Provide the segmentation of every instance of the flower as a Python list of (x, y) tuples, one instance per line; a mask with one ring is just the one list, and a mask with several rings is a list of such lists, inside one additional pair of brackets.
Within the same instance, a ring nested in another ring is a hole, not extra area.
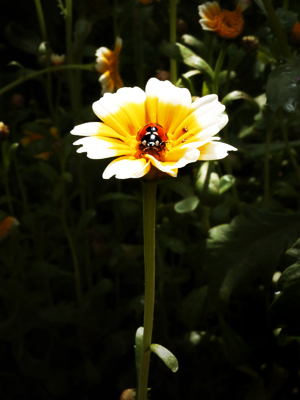
[(55, 66), (63, 65), (65, 62), (65, 58), (66, 58), (65, 54), (60, 55), (53, 53), (51, 55), (51, 63)]
[(7, 237), (11, 230), (13, 226), (18, 226), (19, 224), (19, 222), (14, 217), (10, 216), (5, 218), (0, 222), (0, 241)]
[(296, 45), (300, 45), (300, 24), (298, 20), (293, 26), (292, 31), (290, 36), (291, 40), (292, 43)]
[(8, 136), (10, 131), (9, 130), (8, 126), (1, 121), (0, 122), (0, 141), (7, 139)]
[(134, 389), (128, 389), (123, 391), (120, 397), (120, 400), (135, 400), (136, 396), (136, 390)]
[(191, 95), (188, 89), (175, 87), (168, 81), (161, 81), (153, 77), (147, 83), (145, 92), (138, 87), (130, 88), (121, 88), (114, 94), (106, 94), (92, 105), (95, 113), (103, 122), (89, 122), (75, 127), (71, 133), (75, 135), (87, 136), (76, 141), (74, 145), (83, 145), (76, 152), (87, 152), (87, 156), (92, 159), (102, 159), (112, 157), (118, 157), (107, 166), (103, 174), (103, 179), (108, 179), (115, 175), (120, 179), (144, 177), (150, 170), (156, 169), (173, 177), (177, 176), (178, 169), (198, 160), (214, 160), (226, 157), (228, 151), (237, 149), (227, 144), (218, 142), (219, 138), (214, 136), (228, 123), (228, 117), (223, 112), (225, 108), (218, 100), (216, 94), (208, 95), (198, 99), (192, 103)]
[(115, 44), (114, 52), (105, 47), (100, 47), (96, 52), (96, 63), (95, 67), (97, 71), (101, 74), (99, 81), (102, 86), (102, 90), (101, 94), (114, 92), (115, 88), (118, 89), (123, 87), (123, 83), (118, 71), (119, 58), (119, 54), (121, 50), (122, 46), (122, 38), (117, 37)]
[(238, 37), (242, 32), (244, 27), (244, 21), (242, 13), (247, 7), (247, 3), (241, 1), (238, 3), (235, 11), (229, 11), (227, 10), (221, 11), (219, 4), (215, 1), (211, 2), (207, 2), (200, 6), (199, 7), (199, 12), (201, 19), (199, 21), (203, 30), (215, 31), (220, 37), (227, 39), (234, 39)]

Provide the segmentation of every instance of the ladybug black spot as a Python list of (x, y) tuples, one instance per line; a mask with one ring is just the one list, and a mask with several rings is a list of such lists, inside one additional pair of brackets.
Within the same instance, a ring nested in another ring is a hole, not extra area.
[(158, 130), (156, 126), (148, 126), (146, 129), (146, 131), (150, 133), (154, 133), (155, 134)]
[[(142, 145), (149, 147), (160, 146), (162, 143), (162, 141), (158, 135), (158, 134), (152, 131), (152, 133), (147, 134), (143, 137), (141, 141)], [(151, 129), (156, 127), (150, 127), (147, 128), (147, 132), (149, 128)]]

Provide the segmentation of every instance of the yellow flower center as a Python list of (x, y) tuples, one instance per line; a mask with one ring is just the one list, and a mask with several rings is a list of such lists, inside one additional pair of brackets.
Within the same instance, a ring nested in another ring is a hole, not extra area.
[(108, 70), (113, 80), (117, 80), (116, 79), (118, 75), (118, 67), (119, 63), (118, 54), (114, 53), (116, 52), (111, 52), (111, 53), (108, 58), (107, 56)]
[(214, 16), (214, 20), (216, 31), (221, 37), (229, 39), (233, 39), (237, 37), (242, 33), (244, 26), (244, 20), (242, 15), (240, 11), (230, 11), (226, 10), (221, 12), (218, 15)]

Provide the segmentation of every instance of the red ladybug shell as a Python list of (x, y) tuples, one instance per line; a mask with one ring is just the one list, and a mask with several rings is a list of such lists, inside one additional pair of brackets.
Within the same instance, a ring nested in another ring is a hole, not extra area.
[(144, 136), (150, 133), (149, 130), (147, 132), (147, 128), (151, 127), (155, 127), (157, 130), (156, 134), (158, 135), (160, 139), (164, 142), (168, 140), (168, 138), (162, 126), (158, 124), (154, 123), (149, 123), (139, 130), (139, 131), (136, 138), (137, 141), (141, 141)]

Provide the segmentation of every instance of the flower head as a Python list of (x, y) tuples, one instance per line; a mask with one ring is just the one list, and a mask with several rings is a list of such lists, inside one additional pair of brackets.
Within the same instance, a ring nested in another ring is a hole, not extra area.
[(102, 86), (102, 95), (105, 93), (111, 93), (120, 88), (123, 87), (123, 83), (118, 71), (119, 58), (119, 54), (121, 50), (122, 46), (122, 38), (117, 37), (114, 51), (110, 50), (105, 47), (100, 47), (96, 52), (96, 63), (95, 67), (97, 71), (101, 74), (99, 81)]
[(200, 23), (203, 30), (215, 31), (220, 37), (227, 39), (234, 39), (238, 37), (242, 32), (244, 27), (244, 20), (242, 14), (246, 7), (247, 7), (247, 3), (241, 1), (238, 3), (235, 11), (229, 11), (227, 10), (221, 11), (219, 4), (215, 1), (211, 2), (207, 2), (200, 6), (199, 7)]
[(298, 20), (293, 26), (292, 31), (290, 36), (291, 40), (292, 43), (296, 45), (300, 45), (300, 24)]
[(0, 141), (7, 139), (8, 136), (10, 131), (9, 130), (8, 126), (1, 121), (0, 122)]
[(13, 227), (14, 226), (18, 226), (19, 224), (19, 222), (14, 217), (10, 216), (5, 218), (0, 222), (0, 241), (7, 237)]
[(51, 63), (56, 66), (63, 65), (65, 62), (65, 58), (66, 58), (65, 54), (60, 55), (52, 53), (51, 56)]
[(106, 94), (98, 101), (93, 104), (94, 113), (104, 122), (91, 122), (76, 126), (71, 133), (75, 135), (87, 136), (76, 141), (74, 145), (83, 145), (76, 152), (87, 152), (87, 156), (92, 159), (102, 159), (112, 157), (118, 157), (106, 167), (102, 178), (107, 179), (115, 175), (119, 179), (144, 177), (150, 170), (158, 170), (171, 176), (176, 177), (179, 168), (198, 160), (214, 160), (224, 158), (229, 150), (237, 150), (232, 146), (218, 142), (219, 138), (214, 136), (228, 123), (228, 116), (223, 113), (225, 108), (218, 100), (215, 94), (202, 97), (192, 103), (191, 95), (188, 89), (175, 87), (168, 81), (161, 81), (152, 77), (147, 83), (145, 92), (138, 87), (130, 88), (121, 88), (114, 94)]

